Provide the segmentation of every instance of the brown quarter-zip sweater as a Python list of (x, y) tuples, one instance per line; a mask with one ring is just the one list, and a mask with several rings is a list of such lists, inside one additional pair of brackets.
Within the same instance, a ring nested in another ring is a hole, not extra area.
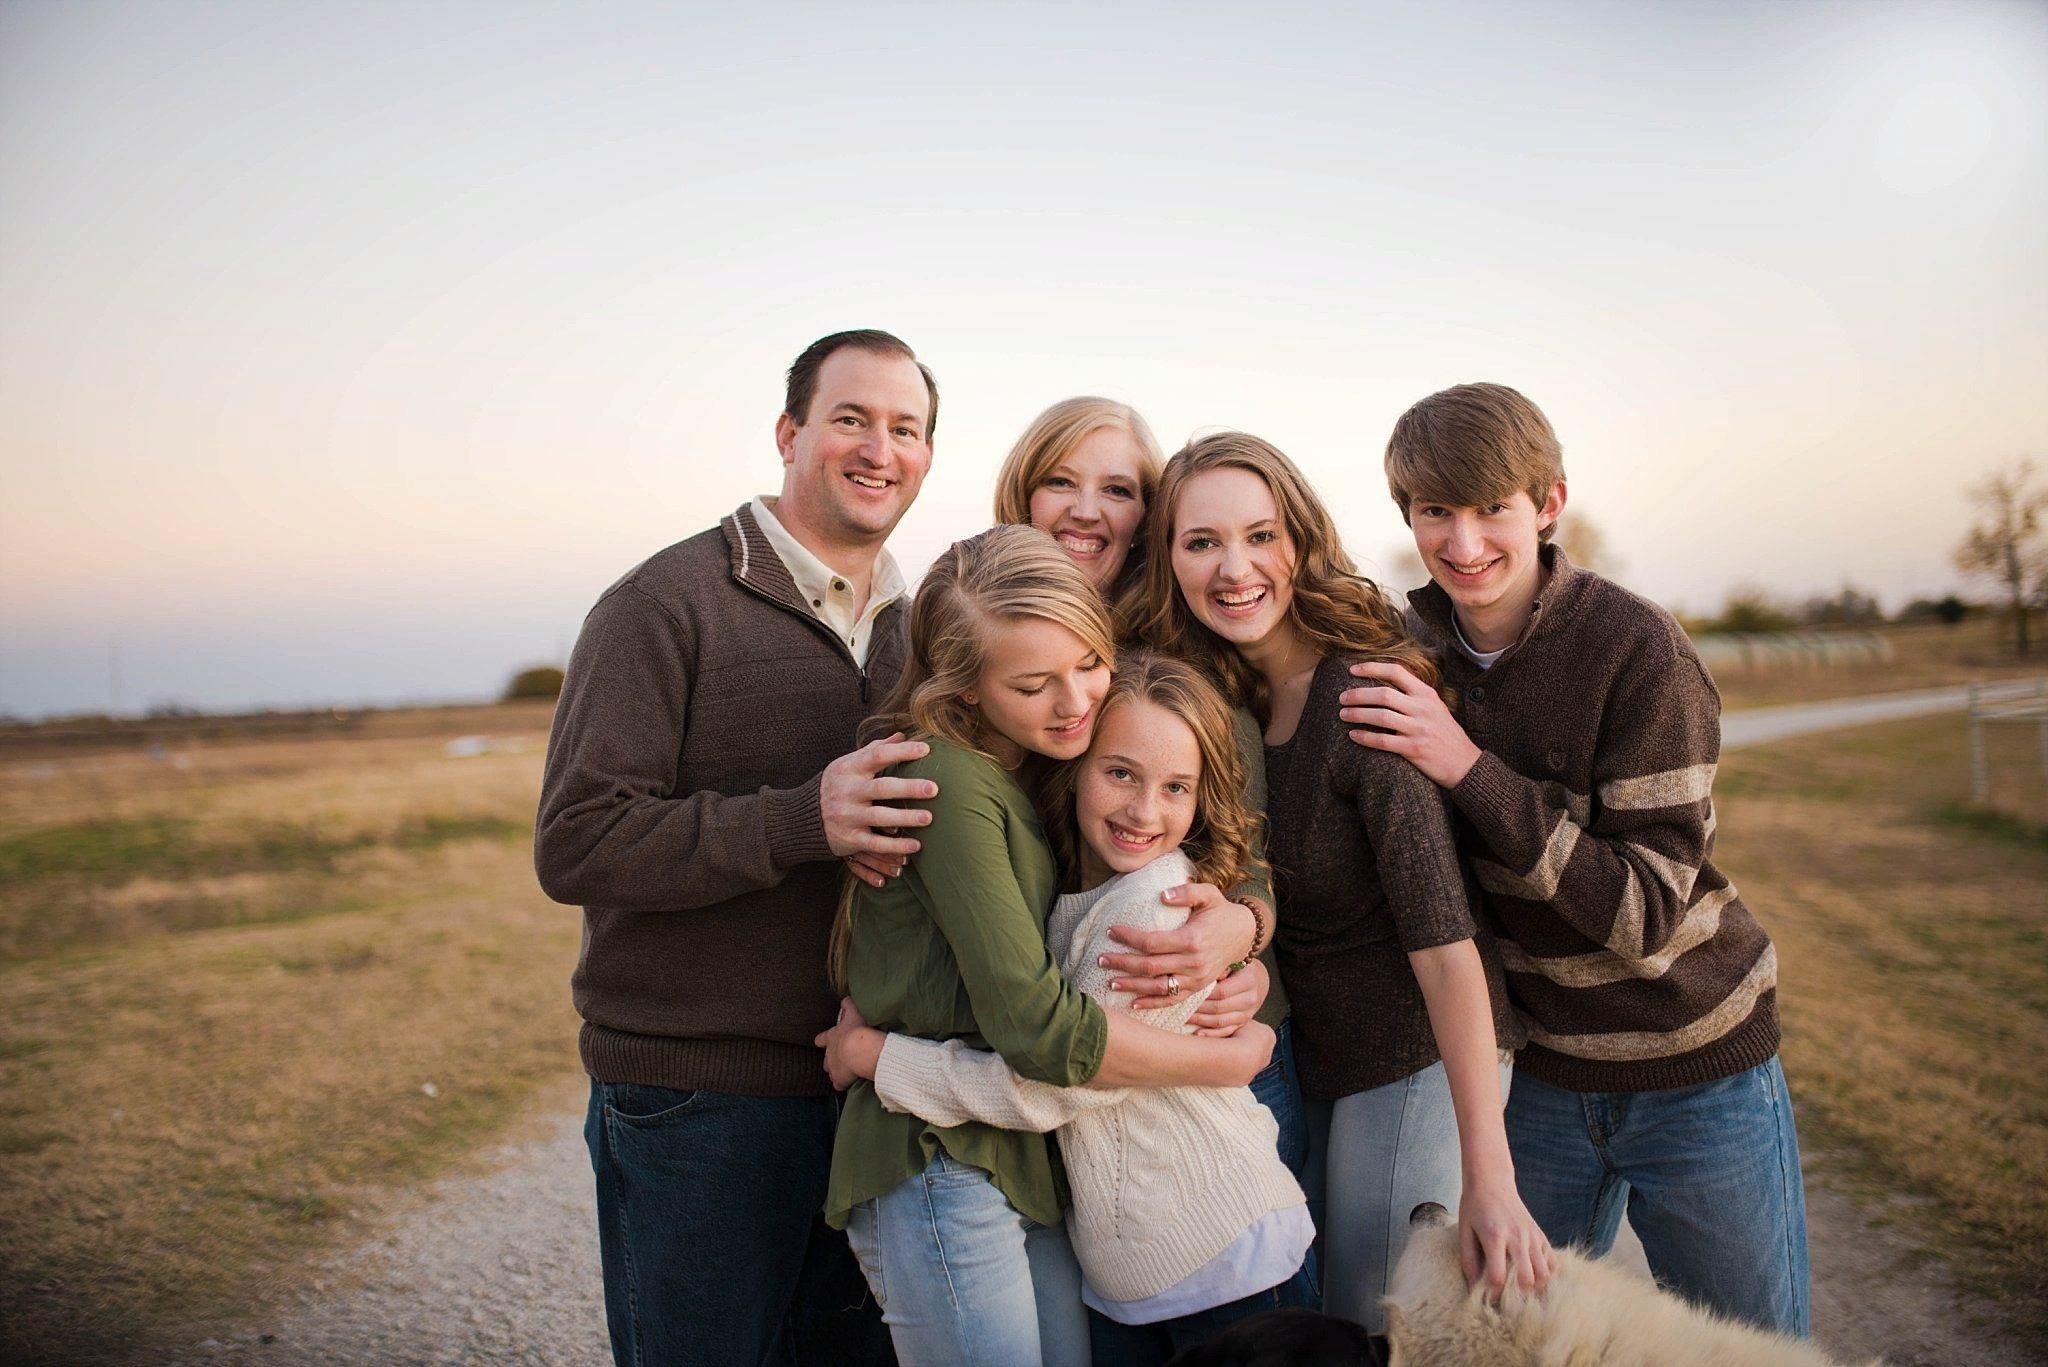
[(866, 668), (808, 607), (747, 506), (714, 528), (659, 552), (608, 589), (588, 615), (569, 664), (551, 738), (535, 837), (535, 868), (549, 897), (585, 907), (583, 944), (572, 982), (585, 1068), (597, 1081), (765, 1095), (828, 1094), (830, 1087), (812, 1037), (835, 1020), (836, 998), (826, 979), (824, 955), (842, 867), (827, 847), (820, 808), (820, 773), (829, 762), (857, 748), (856, 729), (893, 684), (903, 662), (903, 612), (893, 604), (877, 618)]
[(1773, 943), (1711, 858), (1715, 823), (1711, 791), (1719, 750), (1719, 693), (1683, 631), (1665, 611), (1595, 574), (1579, 569), (1554, 544), (1541, 550), (1550, 578), (1521, 640), (1483, 672), (1455, 643), (1451, 601), (1434, 583), (1410, 594), (1410, 629), (1441, 654), (1447, 682), (1462, 697), (1462, 723), (1483, 755), (1450, 795), (1461, 817), (1458, 831), (1500, 934), (1510, 989), (1528, 1024), (1529, 1040), (1516, 1065), (1552, 1085), (1579, 1091), (1659, 1090), (1707, 1082), (1763, 1064), (1778, 1050)]

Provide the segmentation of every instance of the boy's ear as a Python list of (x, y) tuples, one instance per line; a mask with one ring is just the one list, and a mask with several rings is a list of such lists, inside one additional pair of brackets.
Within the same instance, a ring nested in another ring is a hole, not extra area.
[(1567, 486), (1565, 481), (1561, 479), (1554, 483), (1543, 505), (1539, 510), (1538, 529), (1540, 531), (1553, 527), (1564, 510), (1567, 500)]

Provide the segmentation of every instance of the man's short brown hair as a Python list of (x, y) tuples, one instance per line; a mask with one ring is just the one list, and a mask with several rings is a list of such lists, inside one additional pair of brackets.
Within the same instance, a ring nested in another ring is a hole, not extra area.
[(920, 372), (928, 392), (929, 408), (923, 437), (929, 444), (935, 432), (939, 406), (938, 388), (931, 370), (920, 361), (908, 345), (891, 333), (875, 329), (858, 329), (831, 334), (812, 343), (793, 362), (788, 372), (784, 413), (799, 427), (806, 423), (821, 368), (833, 353), (849, 347), (884, 356), (899, 356), (912, 361)]
[[(1386, 449), (1385, 468), (1391, 494), (1407, 522), (1416, 503), (1461, 507), (1483, 505), (1525, 490), (1540, 510), (1554, 485), (1565, 478), (1560, 445), (1550, 424), (1540, 409), (1518, 391), (1500, 384), (1474, 383), (1455, 386), (1418, 401), (1398, 419)], [(1555, 524), (1539, 531), (1539, 540), (1550, 540)]]

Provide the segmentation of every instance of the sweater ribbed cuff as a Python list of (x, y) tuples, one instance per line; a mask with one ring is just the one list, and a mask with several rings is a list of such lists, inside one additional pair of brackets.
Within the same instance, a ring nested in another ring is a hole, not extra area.
[(823, 1052), (813, 1047), (756, 1039), (716, 1039), (638, 1035), (585, 1022), (579, 1034), (579, 1048), (586, 1073), (599, 1082), (651, 1085), (682, 1091), (703, 1090), (753, 1096), (793, 1096), (830, 1095), (832, 1088), (823, 1066)]
[(1500, 837), (1506, 833), (1505, 815), (1516, 802), (1518, 788), (1528, 783), (1492, 751), (1482, 751), (1480, 756), (1462, 780), (1449, 791), (1452, 802), (1472, 820), (1482, 836), (1498, 853)]
[(786, 868), (804, 863), (832, 860), (834, 856), (827, 839), (822, 815), (821, 774), (793, 789), (762, 789), (766, 812), (766, 831), (771, 857), (777, 866)]
[(919, 1095), (919, 1074), (907, 1056), (910, 1052), (897, 1035), (888, 1034), (877, 1062), (876, 1074), (872, 1082), (876, 1095), (886, 1110), (896, 1113), (915, 1113), (915, 1107), (903, 1104)]

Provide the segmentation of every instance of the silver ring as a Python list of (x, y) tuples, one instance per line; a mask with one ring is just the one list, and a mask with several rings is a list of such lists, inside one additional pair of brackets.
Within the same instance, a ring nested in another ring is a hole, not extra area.
[(1167, 995), (1177, 997), (1181, 992), (1181, 986), (1176, 975), (1170, 973), (1167, 977)]

